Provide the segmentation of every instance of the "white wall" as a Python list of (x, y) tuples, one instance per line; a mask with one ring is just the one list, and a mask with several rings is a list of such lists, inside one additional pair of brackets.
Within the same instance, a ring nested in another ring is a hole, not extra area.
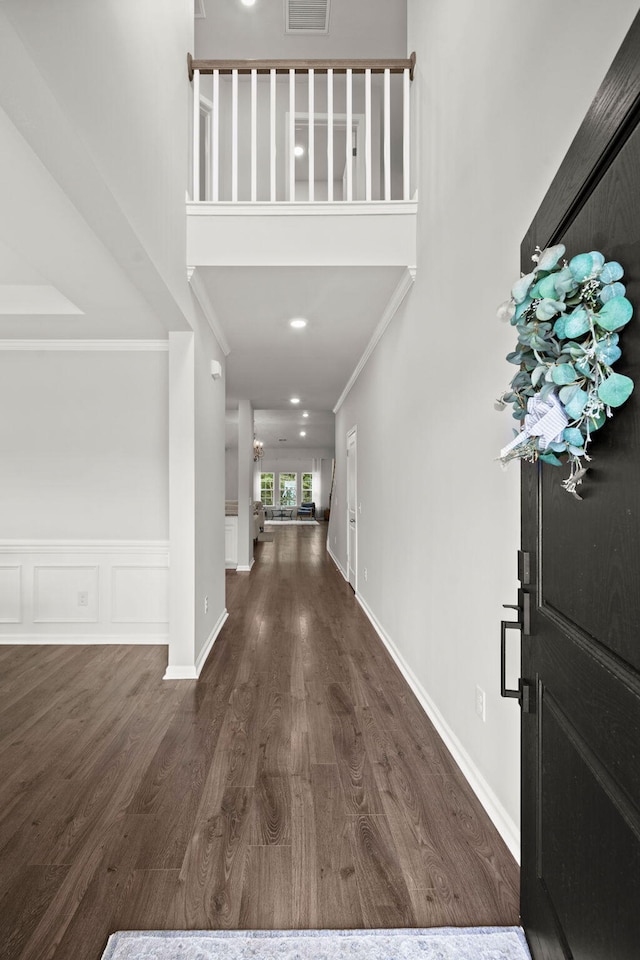
[(146, 350), (91, 350), (87, 341), (80, 349), (0, 350), (0, 536), (0, 642), (167, 642), (169, 501), (168, 480), (168, 371), (166, 342), (149, 342)]
[[(604, 19), (595, 0), (574, 5), (543, 0), (534, 7), (511, 0), (494, 0), (480, 9), (472, 0), (409, 0), (408, 48), (417, 50), (416, 103), (420, 202), (416, 282), (336, 417), (337, 486), (329, 530), (329, 547), (346, 570), (345, 455), (347, 430), (358, 424), (358, 499), (361, 505), (358, 546), (358, 595), (406, 666), (511, 847), (517, 851), (519, 812), (519, 716), (516, 704), (499, 699), (499, 625), (503, 604), (515, 600), (519, 523), (517, 467), (503, 473), (495, 458), (511, 431), (510, 420), (494, 411), (493, 402), (511, 375), (503, 356), (512, 348), (513, 332), (497, 323), (494, 311), (519, 273), (519, 244), (638, 8), (632, 0), (613, 0)], [(487, 691), (486, 724), (475, 715), (475, 684)]]
[(168, 536), (168, 373), (166, 352), (70, 351), (0, 351), (0, 539), (65, 539), (166, 540)]
[(5, 86), (5, 104), (14, 122), (90, 224), (167, 321), (180, 325), (180, 313), (189, 314), (191, 306), (185, 271), (185, 230), (184, 203), (188, 162), (189, 88), (185, 56), (193, 41), (193, 0), (162, 2), (155, 0), (105, 0), (99, 4), (70, 0), (43, 3), (38, 0), (5, 0), (0, 11), (0, 33), (5, 64), (16, 54), (23, 82)]
[(238, 496), (238, 445), (225, 448), (225, 499), (230, 500), (237, 500)]
[(195, 333), (195, 607), (195, 654), (197, 662), (226, 613), (225, 601), (224, 549), (225, 543), (224, 514), (225, 452), (225, 375), (215, 381), (211, 375), (211, 360), (217, 360), (225, 370), (225, 357), (204, 318), (199, 317)]

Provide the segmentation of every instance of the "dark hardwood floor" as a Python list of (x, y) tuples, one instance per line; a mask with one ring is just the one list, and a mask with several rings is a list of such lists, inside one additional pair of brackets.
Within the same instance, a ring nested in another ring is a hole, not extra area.
[(508, 924), (518, 921), (518, 869), (324, 549), (326, 527), (280, 527), (273, 543), (260, 543), (252, 574), (228, 574), (228, 620), (198, 681), (161, 681), (167, 650), (149, 646), (0, 647), (0, 956), (5, 960), (98, 960), (111, 931), (146, 928), (328, 928)]

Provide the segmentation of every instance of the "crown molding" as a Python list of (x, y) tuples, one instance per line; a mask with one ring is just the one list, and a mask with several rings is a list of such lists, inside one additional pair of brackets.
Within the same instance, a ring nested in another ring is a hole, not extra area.
[(333, 413), (336, 414), (344, 402), (378, 343), (415, 281), (416, 271), (416, 266), (408, 266), (404, 271), (396, 287), (390, 297), (383, 313), (359, 361), (347, 383), (341, 395), (333, 409)]
[(168, 340), (67, 340), (63, 339), (49, 340), (28, 340), (9, 339), (0, 341), (0, 351), (63, 351), (70, 352), (74, 351), (91, 352), (168, 352)]
[[(226, 358), (231, 351), (231, 349), (226, 338), (219, 320), (210, 300), (206, 287), (199, 271), (195, 268), (187, 267), (190, 286), (217, 341)], [(189, 270), (191, 273), (189, 277)]]

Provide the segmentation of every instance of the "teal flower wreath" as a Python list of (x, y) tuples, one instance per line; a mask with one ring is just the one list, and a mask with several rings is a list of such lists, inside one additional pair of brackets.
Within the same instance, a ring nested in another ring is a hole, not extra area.
[(517, 348), (506, 359), (519, 367), (508, 390), (497, 400), (500, 409), (511, 403), (514, 417), (523, 427), (500, 453), (502, 463), (518, 458), (534, 462), (539, 459), (555, 466), (570, 463), (570, 475), (561, 485), (578, 500), (577, 486), (581, 484), (587, 468), (582, 461), (590, 461), (587, 451), (593, 433), (602, 427), (614, 408), (624, 404), (635, 386), (629, 377), (613, 372), (612, 366), (620, 358), (619, 331), (631, 320), (633, 309), (621, 280), (625, 272), (616, 261), (607, 262), (600, 252), (583, 253), (559, 264), (566, 248), (560, 244), (534, 253), (535, 268), (516, 282), (511, 291), (511, 298), (498, 308), (498, 318), (515, 326), (518, 334)]

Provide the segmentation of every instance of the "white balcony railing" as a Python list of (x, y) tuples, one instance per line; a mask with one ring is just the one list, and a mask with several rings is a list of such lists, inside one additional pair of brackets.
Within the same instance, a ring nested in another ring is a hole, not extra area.
[(189, 74), (193, 82), (193, 155), (192, 200), (219, 203), (398, 201), (411, 199), (410, 87), (416, 57), (405, 60), (261, 61), (214, 61), (189, 59)]

